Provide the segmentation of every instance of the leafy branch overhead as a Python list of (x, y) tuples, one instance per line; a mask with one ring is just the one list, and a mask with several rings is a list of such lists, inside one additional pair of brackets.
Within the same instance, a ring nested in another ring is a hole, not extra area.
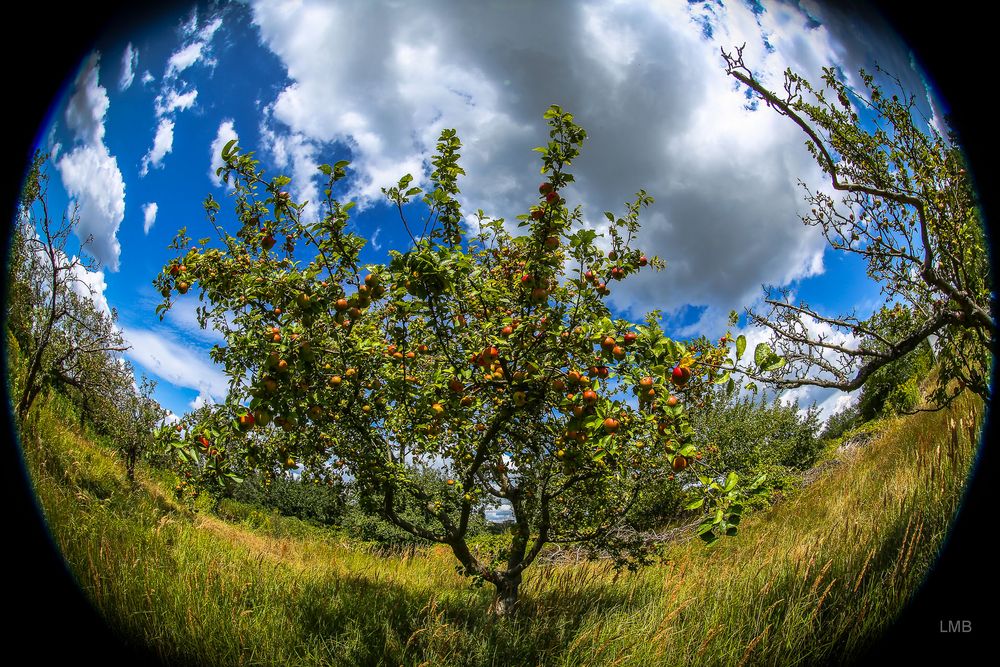
[[(887, 307), (866, 321), (853, 314), (825, 315), (805, 303), (791, 301), (789, 290), (768, 288), (765, 293), (766, 312), (747, 311), (751, 323), (770, 329), (773, 352), (788, 360), (788, 366), (767, 363), (767, 351), (755, 355), (756, 368), (743, 368), (749, 377), (786, 388), (811, 385), (848, 391), (860, 388), (873, 373), (907, 355), (932, 338), (941, 373), (932, 401), (939, 406), (948, 403), (965, 387), (987, 400), (990, 394), (991, 350), (997, 329), (991, 310), (993, 286), (980, 211), (964, 158), (952, 135), (945, 136), (918, 112), (914, 95), (906, 93), (898, 79), (888, 77), (900, 89), (895, 94), (885, 90), (870, 73), (860, 71), (865, 91), (850, 89), (831, 67), (824, 70), (822, 89), (789, 70), (785, 73), (783, 92), (770, 91), (743, 62), (742, 47), (723, 55), (727, 73), (806, 134), (808, 149), (828, 177), (838, 199), (801, 183), (811, 210), (802, 218), (805, 224), (820, 228), (832, 250), (863, 257), (870, 277), (879, 284)], [(884, 315), (897, 321), (891, 328), (879, 325)]]

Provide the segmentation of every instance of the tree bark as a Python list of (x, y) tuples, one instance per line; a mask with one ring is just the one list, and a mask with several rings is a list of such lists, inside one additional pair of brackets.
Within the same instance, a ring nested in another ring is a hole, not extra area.
[(509, 577), (504, 577), (495, 585), (496, 589), (494, 598), (489, 608), (489, 612), (494, 616), (510, 618), (515, 612), (518, 602), (518, 592), (522, 577), (520, 573)]

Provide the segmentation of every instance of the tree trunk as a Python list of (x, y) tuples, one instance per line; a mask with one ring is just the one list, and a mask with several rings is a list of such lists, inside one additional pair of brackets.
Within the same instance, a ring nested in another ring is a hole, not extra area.
[(495, 616), (510, 617), (514, 614), (518, 601), (518, 591), (521, 581), (520, 573), (511, 578), (505, 577), (496, 585), (496, 590), (494, 599), (490, 605), (489, 612)]

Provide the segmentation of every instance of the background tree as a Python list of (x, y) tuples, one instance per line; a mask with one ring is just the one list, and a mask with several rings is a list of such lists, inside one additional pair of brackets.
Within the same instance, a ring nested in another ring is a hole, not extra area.
[[(83, 256), (90, 239), (81, 244), (79, 255), (70, 256), (67, 250), (69, 239), (78, 221), (78, 214), (75, 210), (56, 221), (50, 215), (47, 197), (48, 176), (43, 169), (47, 156), (37, 153), (22, 190), (12, 249), (12, 261), (8, 271), (8, 293), (9, 297), (8, 326), (28, 362), (18, 393), (15, 413), (23, 421), (35, 399), (44, 388), (51, 386), (74, 387), (86, 396), (101, 392), (101, 375), (88, 372), (102, 365), (105, 356), (128, 349), (115, 323), (115, 312), (107, 315), (98, 309), (92, 299), (90, 289), (82, 279), (82, 271), (96, 269), (96, 262)], [(86, 287), (86, 295), (80, 294), (79, 285)]]
[(109, 417), (107, 429), (113, 443), (124, 458), (128, 480), (135, 482), (135, 466), (152, 448), (154, 441), (154, 433), (166, 415), (166, 411), (152, 397), (156, 382), (143, 375), (138, 384), (135, 383), (133, 369), (129, 363), (116, 364), (119, 369), (118, 381), (112, 385), (112, 393), (108, 396), (112, 413)]
[[(694, 482), (698, 466), (684, 407), (686, 393), (703, 383), (725, 352), (721, 346), (685, 345), (664, 336), (654, 312), (641, 325), (613, 317), (604, 302), (614, 283), (647, 266), (663, 267), (634, 247), (640, 210), (653, 201), (641, 190), (622, 216), (607, 213), (610, 251), (597, 247), (597, 232), (583, 227), (581, 208), (569, 209), (560, 192), (574, 180), (567, 169), (586, 136), (571, 115), (554, 106), (545, 113), (551, 140), (540, 149), (545, 180), (538, 190), (538, 203), (518, 219), (525, 234), (513, 238), (500, 221), (479, 211), (467, 220), (457, 202), (460, 142), (452, 129), (441, 133), (426, 194), (407, 175), (386, 192), (413, 244), (406, 252), (394, 252), (388, 265), (360, 265), (362, 238), (348, 231), (350, 204), (333, 198), (347, 163), (319, 167), (328, 178), (321, 210), (313, 222), (287, 193), (288, 177), (266, 180), (255, 159), (231, 143), (224, 148), (220, 176), (233, 187), (238, 228), (234, 237), (222, 227), (219, 204), (209, 196), (204, 205), (223, 247), (211, 248), (207, 238), (194, 243), (182, 229), (172, 246), (180, 253), (154, 281), (166, 299), (159, 312), (197, 284), (205, 303), (199, 316), (225, 333), (226, 345), (212, 351), (231, 379), (227, 402), (208, 420), (189, 420), (180, 431), (163, 429), (164, 440), (189, 461), (204, 462), (202, 438), (216, 451), (206, 470), (219, 480), (233, 475), (232, 461), (288, 466), (327, 475), (332, 461), (389, 522), (420, 538), (449, 545), (465, 573), (496, 586), (494, 612), (511, 613), (524, 571), (548, 542), (582, 542), (616, 553), (621, 564), (640, 562), (649, 555), (641, 541), (618, 539), (643, 490), (676, 473)], [(509, 504), (513, 512), (512, 538), (499, 559), (480, 561), (467, 544), (474, 513), (486, 502)], [(699, 530), (707, 541), (736, 530), (735, 475), (720, 484), (707, 479), (699, 488), (713, 512)], [(260, 433), (279, 429), (290, 436), (275, 450)], [(403, 512), (414, 506), (423, 515), (418, 523)]]
[[(899, 321), (887, 330), (853, 315), (825, 316), (804, 303), (791, 303), (787, 291), (768, 289), (765, 300), (769, 310), (763, 313), (747, 311), (751, 322), (771, 330), (773, 348), (790, 362), (786, 371), (742, 369), (750, 376), (784, 388), (812, 385), (849, 391), (861, 387), (876, 372), (926, 343), (931, 336), (940, 374), (931, 400), (940, 407), (966, 387), (988, 401), (990, 393), (991, 352), (996, 330), (992, 309), (993, 287), (980, 212), (963, 156), (952, 135), (945, 136), (917, 113), (914, 96), (905, 92), (897, 78), (898, 94), (888, 93), (864, 70), (860, 72), (866, 91), (850, 89), (830, 67), (824, 70), (822, 89), (818, 90), (800, 76), (787, 70), (781, 95), (767, 89), (744, 64), (741, 47), (732, 54), (722, 52), (728, 73), (755, 93), (769, 107), (794, 122), (807, 136), (807, 147), (827, 175), (839, 199), (802, 184), (811, 209), (802, 222), (819, 227), (833, 250), (860, 255), (867, 263), (869, 276), (880, 284), (886, 303), (900, 305), (887, 313)], [(813, 332), (809, 319), (840, 334), (851, 334), (856, 343)]]

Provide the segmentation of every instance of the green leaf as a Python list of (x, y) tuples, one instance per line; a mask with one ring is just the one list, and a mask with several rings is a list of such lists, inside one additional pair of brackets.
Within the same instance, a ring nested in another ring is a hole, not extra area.
[(700, 535), (704, 535), (705, 533), (709, 532), (713, 529), (714, 525), (713, 521), (709, 518), (707, 518), (700, 523), (696, 532)]
[(755, 363), (759, 368), (763, 369), (765, 364), (773, 354), (773, 353), (770, 347), (767, 343), (761, 343), (756, 346), (754, 353), (754, 357)]
[(696, 509), (700, 507), (704, 504), (704, 498), (698, 498), (685, 506), (685, 509), (690, 510)]
[(771, 360), (767, 364), (763, 370), (768, 371), (772, 371), (780, 369), (786, 365), (787, 361), (784, 357), (777, 356), (772, 354)]
[(730, 525), (725, 532), (726, 535), (731, 537), (737, 535), (738, 529), (736, 525)]
[(738, 337), (736, 341), (736, 360), (739, 361), (745, 351), (747, 342), (745, 336), (741, 334)]
[(332, 175), (334, 169), (328, 164), (321, 164), (318, 168), (322, 173), (328, 176)]
[(233, 139), (228, 142), (224, 145), (222, 152), (222, 156), (224, 160), (228, 160), (231, 155), (231, 150), (236, 143), (237, 143), (237, 139)]
[(730, 492), (736, 485), (740, 476), (731, 470), (725, 479), (725, 483), (723, 488), (724, 492)]
[(709, 545), (714, 543), (718, 540), (718, 536), (714, 534), (715, 533), (710, 531), (708, 532), (699, 534), (699, 537)]
[(713, 381), (713, 384), (719, 385), (730, 381), (731, 374), (727, 371), (724, 375)]

